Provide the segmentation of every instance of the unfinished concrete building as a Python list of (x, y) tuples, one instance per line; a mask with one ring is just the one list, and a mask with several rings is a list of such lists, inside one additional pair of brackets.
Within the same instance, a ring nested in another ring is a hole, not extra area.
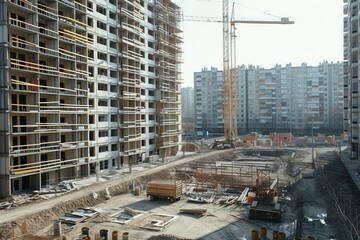
[(179, 67), (181, 52), (180, 46), (181, 42), (179, 25), (180, 17), (180, 8), (170, 1), (162, 0), (147, 1), (139, 0), (130, 1), (122, 0), (91, 1), (87, 0), (30, 0), (0, 1), (1, 18), (0, 85), (1, 108), (0, 143), (0, 198), (17, 192), (38, 189), (65, 180), (89, 176), (104, 169), (116, 169), (125, 164), (131, 165), (152, 155), (167, 157), (176, 154), (177, 144), (180, 140), (180, 76)]

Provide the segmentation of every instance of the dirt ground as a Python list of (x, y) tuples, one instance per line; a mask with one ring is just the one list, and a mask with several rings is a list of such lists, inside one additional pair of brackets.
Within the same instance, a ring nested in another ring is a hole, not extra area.
[[(217, 239), (239, 239), (244, 240), (251, 239), (251, 231), (263, 227), (268, 228), (268, 236), (272, 236), (274, 230), (285, 232), (289, 236), (294, 236), (299, 228), (299, 218), (303, 229), (311, 228), (316, 225), (305, 224), (309, 221), (302, 220), (312, 218), (309, 214), (318, 211), (320, 215), (327, 212), (322, 202), (314, 204), (303, 204), (299, 205), (297, 200), (304, 192), (308, 193), (307, 189), (315, 188), (313, 192), (317, 194), (315, 180), (301, 180), (301, 173), (311, 172), (311, 151), (307, 149), (297, 150), (294, 157), (290, 160), (289, 155), (279, 159), (277, 171), (281, 182), (288, 185), (294, 184), (293, 190), (289, 192), (288, 201), (283, 206), (284, 210), (283, 219), (281, 223), (252, 220), (248, 218), (249, 205), (235, 204), (218, 204), (212, 203), (204, 204), (190, 203), (185, 196), (179, 201), (172, 203), (165, 200), (150, 201), (143, 191), (139, 196), (129, 193), (129, 185), (151, 178), (155, 175), (168, 174), (175, 166), (199, 159), (221, 159), (234, 157), (232, 150), (203, 153), (194, 155), (147, 170), (125, 175), (119, 179), (93, 185), (75, 192), (53, 199), (36, 203), (32, 203), (7, 211), (0, 211), (0, 239), (54, 239), (53, 221), (64, 214), (82, 207), (93, 207), (99, 210), (100, 215), (88, 221), (74, 225), (62, 224), (62, 231), (66, 239), (79, 239), (83, 227), (89, 227), (92, 235), (104, 229), (108, 230), (110, 235), (114, 231), (118, 231), (119, 235), (125, 232), (129, 233), (129, 239), (204, 239), (208, 240)], [(125, 224), (121, 224), (115, 221), (110, 215), (127, 208), (146, 212), (143, 215)], [(173, 221), (160, 231), (144, 230), (144, 226), (155, 220), (161, 220), (159, 214), (166, 214), (174, 217)], [(202, 217), (178, 212), (182, 208), (191, 209), (206, 209), (207, 211)], [(104, 194), (105, 187), (109, 187), (112, 197), (109, 201)], [(319, 218), (319, 231), (324, 231), (323, 224)], [(90, 196), (94, 192), (99, 193), (99, 198), (95, 199)], [(331, 231), (331, 226), (325, 224), (327, 231)], [(316, 234), (316, 232), (304, 232), (305, 235)], [(321, 240), (330, 238), (317, 238)]]

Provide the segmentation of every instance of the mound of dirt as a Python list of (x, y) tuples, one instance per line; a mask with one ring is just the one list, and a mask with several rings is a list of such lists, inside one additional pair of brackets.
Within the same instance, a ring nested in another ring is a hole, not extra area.
[(147, 239), (150, 240), (190, 240), (192, 239), (185, 238), (181, 238), (171, 235), (156, 235), (158, 236), (153, 236)]

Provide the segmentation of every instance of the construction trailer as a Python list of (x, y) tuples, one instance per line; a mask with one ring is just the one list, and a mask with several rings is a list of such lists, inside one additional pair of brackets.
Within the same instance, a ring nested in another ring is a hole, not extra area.
[(148, 182), (147, 187), (147, 196), (150, 197), (150, 200), (163, 199), (168, 199), (172, 202), (174, 202), (180, 199), (182, 194), (182, 181), (180, 180), (176, 180), (174, 181), (154, 181)]

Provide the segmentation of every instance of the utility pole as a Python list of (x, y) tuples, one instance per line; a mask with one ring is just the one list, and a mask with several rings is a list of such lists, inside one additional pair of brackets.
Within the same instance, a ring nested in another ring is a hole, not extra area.
[(312, 144), (312, 164), (313, 168), (315, 168), (314, 161), (314, 144), (313, 129), (313, 120), (314, 120), (312, 117), (311, 130)]

